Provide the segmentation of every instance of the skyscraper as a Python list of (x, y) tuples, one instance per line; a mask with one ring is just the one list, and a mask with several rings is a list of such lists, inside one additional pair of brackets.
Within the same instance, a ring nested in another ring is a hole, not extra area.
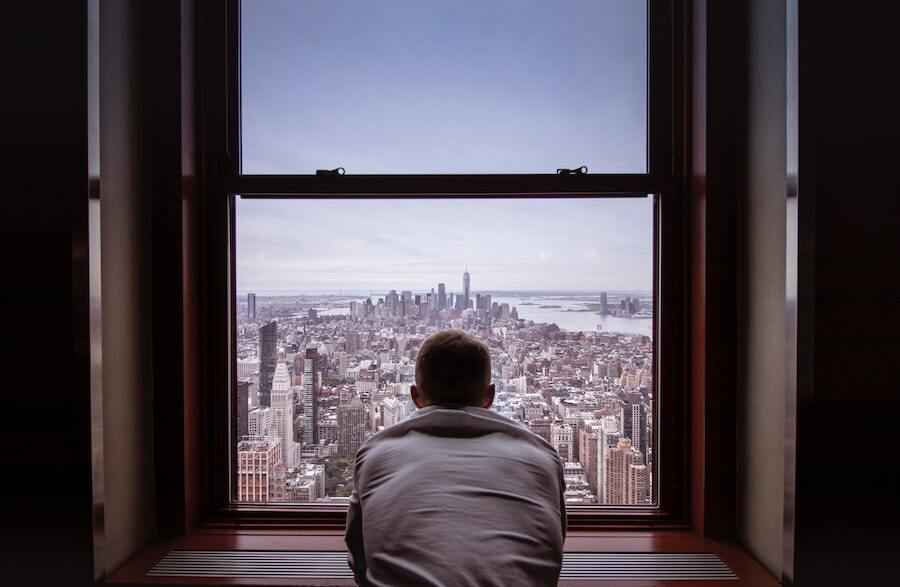
[(338, 411), (338, 454), (353, 456), (364, 441), (366, 421), (366, 411), (365, 407), (359, 399), (355, 398), (350, 403), (339, 406)]
[(236, 406), (235, 413), (236, 417), (235, 432), (237, 439), (241, 439), (249, 434), (249, 399), (250, 381), (236, 381)]
[(247, 317), (249, 321), (254, 322), (256, 321), (256, 293), (247, 293)]
[(569, 462), (575, 460), (573, 436), (573, 430), (571, 426), (564, 422), (553, 424), (551, 430), (552, 445), (564, 462)]
[(623, 415), (622, 419), (623, 427), (623, 438), (629, 438), (632, 442), (633, 447), (641, 453), (641, 464), (647, 464), (647, 450), (648, 446), (647, 429), (647, 414), (640, 394), (635, 393), (627, 395), (623, 408)]
[(607, 465), (611, 450), (618, 445), (618, 441), (621, 437), (615, 417), (610, 416), (603, 419), (600, 426), (596, 428), (596, 449), (593, 451), (596, 455), (596, 494), (599, 503), (606, 503), (605, 499), (607, 483)]
[(271, 399), (271, 408), (272, 434), (281, 441), (281, 460), (285, 467), (294, 467), (295, 460), (294, 418), (290, 376), (285, 363), (279, 362), (276, 367), (272, 382)]
[(608, 305), (607, 292), (600, 292), (600, 311), (603, 315), (608, 313)]
[(387, 397), (382, 402), (381, 414), (382, 424), (385, 428), (387, 428), (402, 421), (404, 415), (403, 412), (403, 404), (395, 397)]
[(438, 283), (438, 309), (443, 309), (447, 307), (446, 287), (444, 283)]
[(258, 331), (259, 357), (259, 389), (258, 393), (260, 406), (267, 407), (271, 405), (271, 393), (272, 379), (275, 370), (276, 360), (277, 322), (271, 321), (259, 327)]
[(650, 503), (649, 487), (648, 486), (649, 480), (648, 469), (646, 465), (633, 464), (629, 466), (626, 487), (625, 503), (631, 505), (645, 504)]
[(640, 453), (632, 447), (631, 439), (621, 437), (615, 449), (609, 449), (606, 457), (604, 481), (604, 493), (602, 503), (612, 505), (635, 503), (644, 503), (644, 501), (636, 502), (628, 502), (630, 495), (633, 499), (639, 489), (633, 485), (643, 480), (646, 489), (646, 474), (635, 473), (630, 470), (633, 465), (641, 465)]
[(470, 274), (468, 273), (467, 268), (463, 274), (463, 299), (462, 310), (466, 310), (469, 306), (470, 300)]
[(306, 349), (305, 355), (303, 383), (304, 387), (303, 398), (303, 443), (309, 445), (318, 444), (318, 408), (320, 392), (320, 386), (318, 375), (320, 368), (320, 360), (318, 354), (318, 347), (311, 346)]

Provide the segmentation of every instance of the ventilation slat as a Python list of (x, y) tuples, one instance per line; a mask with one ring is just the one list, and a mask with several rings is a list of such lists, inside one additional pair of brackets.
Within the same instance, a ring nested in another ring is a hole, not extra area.
[[(148, 572), (148, 576), (201, 578), (216, 577), (352, 579), (352, 573), (347, 566), (347, 553), (343, 551), (270, 551), (172, 550)], [(584, 580), (634, 580), (638, 581), (687, 580), (731, 580), (737, 578), (731, 569), (714, 553), (579, 553), (564, 553), (561, 579)]]

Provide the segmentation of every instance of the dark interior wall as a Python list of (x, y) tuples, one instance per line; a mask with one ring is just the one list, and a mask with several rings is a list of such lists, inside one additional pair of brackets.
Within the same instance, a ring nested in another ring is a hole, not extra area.
[(776, 577), (781, 577), (782, 563), (786, 354), (785, 306), (786, 204), (787, 185), (786, 166), (786, 14), (784, 0), (750, 0), (747, 4), (747, 102), (745, 194), (738, 216), (739, 236), (739, 304), (738, 337), (737, 436), (736, 539), (746, 548)]
[(142, 146), (142, 109), (148, 106), (138, 93), (137, 48), (138, 13), (136, 0), (102, 0), (99, 4), (100, 111), (99, 124), (102, 310), (103, 399), (102, 406), (104, 545), (101, 559), (103, 572), (108, 573), (120, 566), (155, 535), (155, 489), (153, 451), (153, 407), (149, 297), (150, 293), (149, 211)]
[(896, 560), (900, 458), (898, 360), (900, 356), (900, 190), (898, 186), (900, 85), (896, 84), (900, 65), (896, 43), (896, 19), (890, 3), (853, 4), (799, 1), (799, 258), (796, 521), (793, 578), (802, 586), (887, 584), (896, 574)]
[(13, 585), (80, 585), (92, 581), (92, 534), (87, 242), (88, 216), (87, 131), (87, 10), (85, 2), (23, 2), (4, 5), (1, 41), (4, 107), (0, 115), (0, 168), (4, 182), (0, 215), (0, 285), (3, 313), (2, 355), (10, 366), (4, 378), (4, 498), (2, 502), (3, 583)]

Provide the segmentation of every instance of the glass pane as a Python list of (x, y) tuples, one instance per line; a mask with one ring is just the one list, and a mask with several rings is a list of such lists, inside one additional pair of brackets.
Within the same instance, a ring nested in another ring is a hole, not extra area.
[(587, 165), (591, 173), (642, 173), (646, 171), (647, 3), (639, 0), (425, 0), (358, 1), (338, 0), (243, 0), (241, 18), (242, 136), (243, 173), (253, 174), (311, 174), (317, 169), (343, 167), (352, 174), (554, 173), (556, 169)]
[(572, 505), (646, 505), (654, 502), (655, 462), (653, 351), (653, 197), (604, 199), (301, 199), (293, 200), (235, 199), (237, 370), (235, 501), (344, 502), (352, 490), (352, 458), (362, 441), (415, 413), (410, 397), (417, 350), (426, 337), (445, 328), (462, 328), (485, 341), (491, 350), (492, 379), (497, 391), (492, 409), (548, 440), (566, 463), (567, 502)]

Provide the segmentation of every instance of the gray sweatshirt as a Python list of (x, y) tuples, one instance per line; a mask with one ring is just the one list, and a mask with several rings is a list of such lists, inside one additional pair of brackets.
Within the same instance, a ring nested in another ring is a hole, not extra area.
[(349, 562), (360, 586), (555, 586), (560, 572), (566, 524), (562, 462), (550, 444), (525, 428), (487, 409), (467, 406), (427, 406), (404, 421), (377, 434), (360, 448), (356, 457), (354, 483), (347, 520), (346, 540), (350, 553)]

